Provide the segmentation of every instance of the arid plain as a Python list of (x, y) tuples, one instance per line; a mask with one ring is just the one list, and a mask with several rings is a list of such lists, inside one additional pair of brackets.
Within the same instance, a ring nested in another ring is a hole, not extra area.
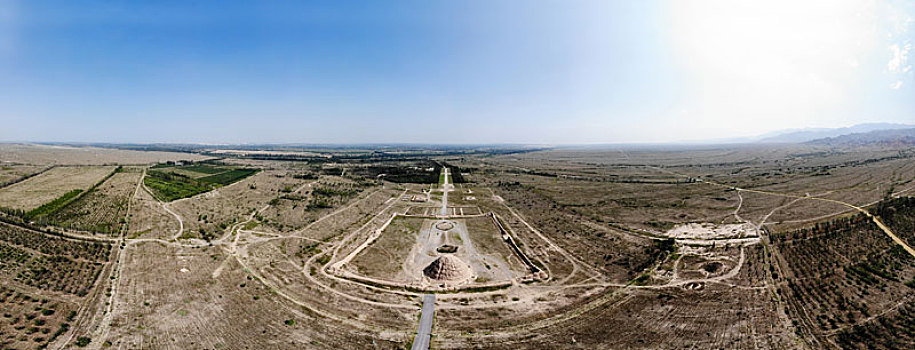
[(407, 147), (376, 149), (318, 147), (208, 148), (138, 150), (61, 145), (1, 144), (0, 216), (0, 348), (97, 349), (410, 349), (415, 339), (424, 295), (435, 295), (431, 349), (771, 348), (912, 348), (915, 344), (915, 198), (915, 151), (906, 147), (842, 147), (814, 145), (546, 148)]

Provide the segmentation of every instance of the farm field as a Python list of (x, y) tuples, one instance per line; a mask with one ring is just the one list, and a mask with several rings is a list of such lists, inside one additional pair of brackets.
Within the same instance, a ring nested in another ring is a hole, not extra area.
[(0, 222), (0, 278), (4, 283), (0, 285), (0, 303), (3, 317), (0, 321), (0, 343), (6, 348), (46, 348), (55, 343), (59, 344), (63, 336), (69, 335), (70, 329), (78, 321), (82, 321), (78, 312), (81, 305), (89, 303), (91, 294), (109, 260), (112, 245), (101, 242), (75, 240), (62, 238)]
[[(854, 215), (823, 224), (811, 229), (803, 229), (774, 237), (787, 283), (782, 292), (792, 305), (793, 318), (798, 320), (803, 330), (809, 332), (819, 341), (846, 346), (861, 342), (869, 344), (877, 343), (892, 349), (903, 344), (892, 338), (867, 338), (861, 333), (855, 342), (851, 342), (847, 334), (854, 331), (874, 315), (896, 314), (897, 309), (904, 306), (900, 301), (904, 301), (912, 295), (915, 277), (915, 258), (891, 241), (885, 239), (882, 231), (863, 215)], [(874, 322), (875, 327), (892, 327), (897, 325)]]
[(2, 306), (2, 319), (0, 319), (0, 346), (10, 349), (45, 348), (69, 330), (77, 312), (78, 303), (66, 299), (50, 298), (39, 293), (33, 294), (11, 286), (0, 285), (0, 306)]
[(49, 215), (45, 219), (57, 226), (111, 235), (116, 235), (124, 223), (124, 218), (127, 213), (128, 203), (131, 197), (136, 191), (142, 176), (142, 169), (134, 168), (120, 171), (96, 188), (91, 190), (73, 202)]
[(223, 186), (231, 184), (256, 173), (257, 169), (219, 167), (200, 165), (189, 165), (191, 166), (167, 167), (154, 167), (148, 172), (144, 182), (146, 187), (151, 189), (154, 195), (161, 200), (166, 202), (189, 197)]
[(111, 164), (132, 165), (152, 164), (160, 162), (185, 160), (196, 161), (209, 159), (212, 157), (195, 154), (158, 151), (140, 151), (90, 147), (80, 147), (56, 145), (2, 143), (0, 147), (0, 163), (5, 162), (20, 164), (48, 166), (49, 165), (107, 165)]
[(38, 173), (46, 169), (47, 167), (27, 165), (5, 165), (0, 167), (0, 188), (5, 187), (20, 180)]
[(4, 208), (29, 211), (54, 200), (74, 190), (85, 191), (103, 179), (114, 171), (115, 167), (111, 166), (75, 166), (73, 167), (57, 167), (41, 174), (7, 187), (0, 189), (0, 202)]
[(81, 296), (87, 294), (99, 273), (104, 262), (108, 260), (110, 245), (102, 242), (84, 241), (73, 241), (57, 237), (7, 224), (0, 224), (0, 231), (4, 234), (0, 239), (4, 251), (3, 272), (9, 280), (37, 288)]

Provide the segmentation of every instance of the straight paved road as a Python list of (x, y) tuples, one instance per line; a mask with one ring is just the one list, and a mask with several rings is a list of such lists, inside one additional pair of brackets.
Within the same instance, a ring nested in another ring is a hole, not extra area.
[(425, 294), (423, 298), (423, 305), (419, 324), (416, 336), (413, 341), (412, 350), (427, 350), (429, 347), (431, 339), (431, 332), (433, 321), (435, 294)]
[(442, 200), (442, 205), (440, 213), (441, 216), (447, 216), (448, 214), (447, 206), (448, 204), (449, 179), (450, 172), (448, 168), (443, 168), (442, 171), (444, 180), (442, 186), (443, 195)]

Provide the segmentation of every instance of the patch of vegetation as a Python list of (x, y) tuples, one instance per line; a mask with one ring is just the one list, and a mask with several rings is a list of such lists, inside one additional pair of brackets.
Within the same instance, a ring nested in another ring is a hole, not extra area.
[[(906, 251), (887, 237), (871, 219), (862, 213), (824, 222), (817, 223), (812, 227), (779, 234), (774, 241), (779, 251), (789, 263), (790, 272), (795, 278), (787, 279), (787, 289), (783, 292), (798, 309), (808, 310), (803, 314), (799, 313), (795, 317), (799, 318), (801, 327), (811, 327), (820, 331), (845, 329), (836, 337), (843, 348), (858, 348), (865, 344), (882, 343), (885, 335), (907, 326), (896, 322), (910, 322), (911, 318), (896, 319), (892, 313), (881, 317), (863, 327), (858, 324), (860, 320), (871, 317), (878, 312), (873, 307), (890, 298), (896, 298), (901, 293), (910, 293), (915, 283), (903, 283), (903, 276), (910, 276), (913, 259)], [(890, 201), (878, 204), (876, 212), (894, 219), (896, 223), (907, 221), (910, 214), (900, 211), (902, 203)]]
[(306, 173), (304, 174), (295, 174), (291, 176), (295, 179), (310, 180), (315, 180), (319, 178), (319, 175), (312, 173)]
[(91, 338), (86, 336), (79, 336), (75, 342), (74, 344), (79, 347), (84, 347), (88, 346), (91, 342)]
[(259, 171), (256, 169), (250, 169), (245, 168), (241, 169), (237, 169), (213, 175), (200, 178), (199, 180), (205, 183), (224, 186), (241, 180), (257, 173)]
[[(310, 210), (319, 209), (332, 208), (346, 201), (347, 199), (356, 195), (362, 191), (362, 186), (358, 184), (344, 183), (326, 183), (314, 187), (309, 201), (306, 208)], [(290, 196), (284, 196), (283, 199), (295, 200), (300, 197)]]
[(159, 199), (166, 202), (189, 197), (211, 190), (213, 187), (209, 184), (199, 181), (188, 176), (171, 172), (150, 171), (144, 179), (144, 183), (148, 188), (152, 190)]
[(316, 261), (319, 265), (326, 265), (330, 260), (330, 256), (326, 255), (322, 255), (317, 258)]
[(469, 182), (463, 177), (463, 172), (469, 172), (470, 169), (463, 169), (460, 167), (447, 163), (442, 164), (450, 169), (450, 173), (449, 175), (450, 179), (450, 183), (455, 184), (460, 184)]
[(181, 169), (195, 172), (205, 174), (217, 174), (222, 173), (228, 171), (225, 168), (215, 167), (207, 165), (197, 164), (198, 165), (193, 165), (180, 167)]
[[(147, 176), (144, 180), (145, 185), (152, 190), (157, 197), (164, 201), (172, 201), (178, 199), (190, 197), (223, 186), (242, 180), (258, 172), (258, 169), (240, 168), (233, 169), (199, 164), (186, 166), (162, 168), (164, 170), (148, 171)], [(171, 169), (179, 169), (204, 174), (212, 174), (212, 175), (196, 178), (170, 170)]]
[(872, 322), (854, 326), (844, 330), (837, 336), (837, 342), (840, 347), (848, 349), (860, 348), (877, 349), (898, 349), (911, 348), (911, 344), (915, 341), (915, 334), (912, 330), (912, 326), (915, 322), (915, 303), (909, 301), (895, 311), (879, 317)]
[(16, 226), (4, 224), (0, 224), (0, 240), (7, 242), (12, 245), (25, 248), (36, 251), (44, 255), (59, 255), (81, 260), (106, 261), (110, 247), (108, 243), (98, 242), (73, 240), (61, 238), (30, 230)]
[(99, 186), (84, 193), (64, 207), (37, 221), (41, 223), (52, 224), (59, 227), (83, 230), (99, 233), (116, 234), (126, 223), (125, 215), (130, 197), (136, 187), (136, 181), (140, 180), (140, 173), (133, 171), (125, 171), (119, 167), (115, 175)]
[(382, 178), (386, 181), (398, 183), (412, 183), (431, 184), (440, 183), (441, 179), (441, 167), (436, 163), (429, 161), (425, 161), (407, 165), (389, 166), (375, 165), (364, 167), (360, 167), (352, 169), (353, 173), (366, 177), (373, 178), (377, 178), (383, 174)]
[[(57, 310), (63, 311), (78, 306), (66, 303), (62, 303), (54, 297), (32, 295), (17, 288), (0, 285), (0, 309), (2, 313), (0, 320), (0, 349), (44, 349), (69, 329), (69, 323), (73, 320), (64, 318)], [(37, 334), (37, 337), (30, 337)], [(56, 331), (52, 332), (56, 327)]]
[(915, 245), (915, 215), (915, 198), (911, 197), (902, 197), (883, 201), (877, 204), (874, 209), (874, 214), (881, 218), (885, 224), (891, 227), (901, 239), (905, 240), (910, 245)]
[(60, 197), (52, 201), (32, 210), (25, 213), (25, 218), (30, 219), (50, 214), (62, 208), (78, 197), (84, 190), (77, 189), (66, 193)]

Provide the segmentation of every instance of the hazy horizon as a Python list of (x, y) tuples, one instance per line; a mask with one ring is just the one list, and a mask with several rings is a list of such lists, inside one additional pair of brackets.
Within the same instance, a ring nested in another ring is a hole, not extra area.
[[(911, 124), (885, 123), (864, 123), (830, 128), (793, 128), (777, 130), (768, 133), (732, 138), (699, 139), (654, 141), (608, 142), (558, 142), (554, 143), (514, 142), (407, 142), (396, 141), (368, 142), (363, 141), (353, 142), (259, 142), (179, 141), (151, 141), (147, 142), (137, 141), (69, 141), (65, 140), (57, 141), (29, 140), (0, 140), (0, 144), (26, 144), (72, 146), (92, 146), (107, 145), (116, 146), (139, 145), (164, 145), (227, 146), (246, 146), (307, 147), (311, 146), (332, 148), (337, 147), (387, 146), (394, 147), (402, 146), (407, 147), (415, 146), (420, 147), (426, 146), (439, 147), (485, 147), (489, 146), (504, 147), (524, 147), (528, 148), (547, 147), (570, 148), (587, 147), (619, 147), (662, 146), (709, 147), (743, 145), (769, 145), (781, 143), (792, 144), (798, 142), (774, 141), (767, 141), (766, 138), (801, 132), (833, 130), (865, 125), (879, 125), (883, 124), (892, 125), (892, 129), (915, 129), (915, 125)], [(813, 137), (811, 140), (830, 138), (834, 136)], [(847, 135), (847, 133), (842, 133), (835, 136)], [(891, 130), (887, 128), (874, 131)]]
[(333, 2), (277, 2), (242, 5), (215, 1), (140, 3), (122, 2), (0, 1), (0, 97), (0, 142), (212, 143), (217, 144), (544, 144), (553, 145), (663, 143), (751, 137), (782, 129), (849, 126), (874, 122), (915, 123), (915, 76), (910, 59), (915, 33), (915, 4), (899, 0), (781, 1), (713, 1), (460, 2), (448, 3), (414, 1), (350, 5)]

